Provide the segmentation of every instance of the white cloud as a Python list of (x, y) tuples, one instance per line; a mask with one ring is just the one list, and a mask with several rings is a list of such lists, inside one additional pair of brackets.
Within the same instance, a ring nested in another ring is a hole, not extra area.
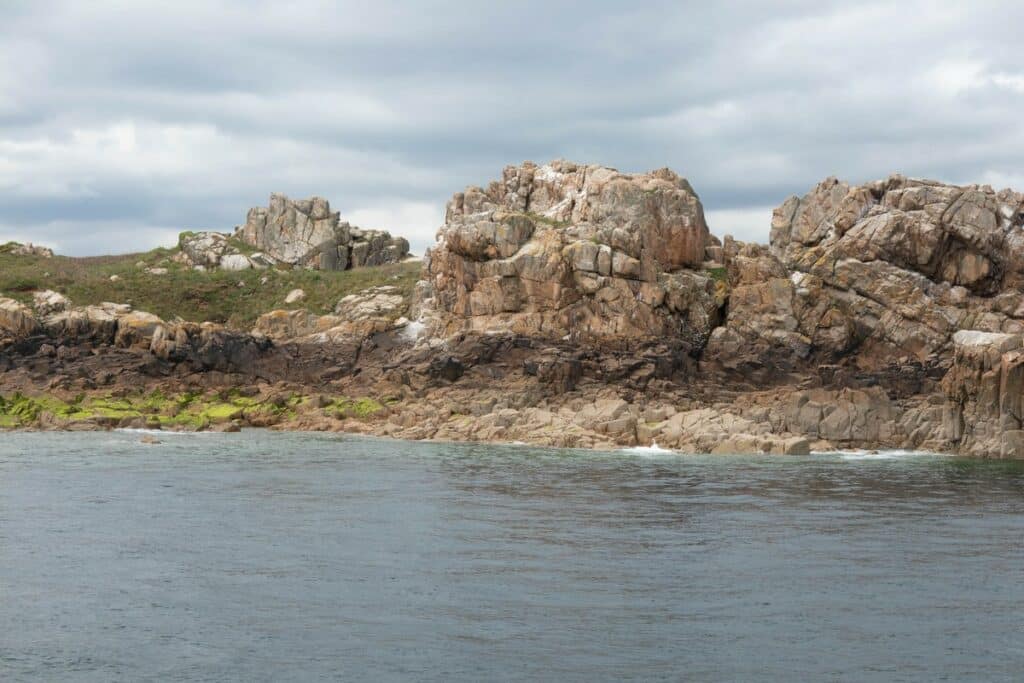
[[(174, 227), (151, 225), (141, 225), (134, 221), (66, 221), (62, 220), (24, 226), (0, 225), (0, 244), (8, 241), (31, 242), (46, 246), (61, 254), (85, 254), (94, 255), (128, 253), (148, 251), (156, 247), (170, 247), (176, 244), (180, 230)], [(38, 235), (45, 235), (47, 239), (40, 239)]]
[(1017, 29), (1024, 21), (1024, 6), (1012, 0), (993, 0), (982, 12), (955, 1), (797, 0), (774, 4), (741, 2), (687, 3), (658, 0), (632, 7), (594, 0), (585, 13), (542, 0), (523, 0), (515, 5), (294, 0), (144, 2), (41, 0), (0, 6), (0, 62), (18, 67), (0, 70), (0, 213), (7, 232), (79, 253), (117, 250), (133, 224), (144, 237), (184, 228), (230, 229), (271, 192), (326, 196), (347, 219), (407, 236), (418, 251), (432, 242), (447, 197), (467, 184), (487, 184), (507, 163), (563, 157), (641, 171), (668, 165), (689, 178), (707, 207), (714, 232), (765, 240), (771, 213), (747, 207), (773, 206), (833, 174), (855, 181), (896, 172), (968, 182), (1017, 175), (1024, 146), (1024, 57)]
[(720, 238), (729, 235), (741, 241), (765, 243), (767, 242), (774, 207), (765, 206), (752, 208), (708, 210), (704, 213), (711, 233)]
[(426, 249), (434, 243), (437, 230), (444, 222), (444, 205), (439, 203), (403, 201), (400, 197), (381, 201), (378, 205), (371, 207), (356, 208), (347, 213), (343, 213), (343, 218), (353, 224), (364, 228), (385, 229), (396, 235), (406, 237), (411, 243), (413, 253), (422, 255)]

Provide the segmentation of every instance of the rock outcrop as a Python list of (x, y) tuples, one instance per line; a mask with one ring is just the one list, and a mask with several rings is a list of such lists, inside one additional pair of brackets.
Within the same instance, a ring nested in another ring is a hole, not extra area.
[(442, 337), (459, 332), (509, 332), (551, 339), (562, 338), (635, 340), (669, 337), (683, 338), (694, 348), (700, 348), (721, 317), (721, 293), (713, 273), (702, 269), (707, 247), (713, 246), (699, 199), (686, 180), (666, 168), (646, 174), (625, 174), (609, 168), (558, 161), (540, 167), (530, 163), (505, 168), (501, 179), (485, 188), (471, 187), (450, 200), (437, 246), (429, 252), (418, 310)]
[(9, 338), (17, 338), (26, 336), (33, 333), (38, 327), (38, 321), (31, 308), (13, 299), (0, 296), (0, 334)]
[(234, 234), (245, 243), (259, 250), (278, 262), (326, 270), (343, 270), (350, 268), (400, 262), (409, 256), (409, 242), (403, 238), (391, 236), (388, 232), (362, 229), (340, 220), (340, 213), (332, 211), (328, 200), (318, 197), (302, 200), (292, 200), (282, 194), (271, 194), (268, 208), (256, 207), (248, 212), (245, 225), (238, 228)]
[(705, 356), (731, 368), (772, 367), (793, 368), (804, 364), (856, 359), (863, 369), (877, 370), (886, 365), (917, 363), (945, 368), (950, 363), (952, 334), (960, 330), (1018, 334), (1024, 332), (1024, 297), (1020, 289), (1024, 276), (1024, 196), (1008, 190), (997, 192), (986, 186), (955, 186), (894, 176), (882, 181), (854, 187), (830, 177), (801, 199), (793, 196), (774, 212), (770, 248), (726, 241), (723, 251), (730, 268), (729, 322), (713, 334)]
[(278, 261), (265, 253), (257, 252), (245, 254), (227, 234), (209, 231), (202, 232), (184, 232), (179, 235), (179, 252), (176, 257), (179, 262), (200, 270), (211, 269), (221, 269), (231, 271), (266, 268), (275, 265)]
[(953, 366), (942, 382), (948, 401), (945, 417), (945, 437), (958, 446), (959, 453), (983, 457), (1003, 457), (1024, 458), (1024, 336), (961, 330), (954, 335), (955, 351)]
[(261, 315), (257, 321), (253, 332), (279, 341), (294, 341), (311, 344), (329, 344), (353, 338), (361, 339), (373, 334), (401, 328), (408, 325), (408, 320), (402, 316), (408, 305), (408, 301), (395, 286), (385, 286), (374, 287), (343, 297), (337, 304), (332, 314), (318, 315), (304, 309), (294, 310), (274, 310)]
[(4, 244), (0, 245), (0, 253), (4, 253), (16, 256), (29, 256), (45, 258), (52, 258), (54, 254), (53, 250), (49, 248), (29, 243), (8, 242)]
[[(172, 387), (188, 396), (198, 388), (244, 388), (245, 396), (219, 396), (230, 423), (360, 431), (405, 438), (488, 440), (602, 448), (653, 444), (683, 452), (800, 454), (831, 448), (920, 448), (988, 457), (1024, 457), (1024, 195), (980, 186), (961, 187), (896, 177), (855, 187), (830, 178), (802, 198), (791, 197), (774, 213), (770, 246), (711, 237), (699, 200), (686, 181), (668, 169), (632, 175), (599, 166), (554, 162), (507, 167), (500, 181), (454, 195), (411, 302), (398, 287), (378, 286), (342, 298), (332, 311), (278, 310), (263, 314), (249, 333), (216, 325), (164, 320), (121, 303), (76, 307), (55, 291), (37, 292), (32, 307), (0, 297), (0, 394), (60, 389), (68, 401), (85, 391)], [(367, 236), (342, 222), (323, 200), (293, 202), (275, 194), (269, 210), (255, 210), (237, 237), (202, 233), (183, 240), (182, 252), (197, 265), (258, 267), (250, 247), (263, 249), (268, 263), (344, 268), (405, 252), (400, 245), (359, 247)], [(296, 290), (280, 301), (312, 308)], [(18, 422), (0, 410), (0, 426)]]

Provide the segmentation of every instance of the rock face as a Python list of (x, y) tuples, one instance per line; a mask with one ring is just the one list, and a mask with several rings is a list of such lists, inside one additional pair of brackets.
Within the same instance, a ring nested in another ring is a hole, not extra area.
[(954, 335), (955, 353), (953, 366), (942, 382), (948, 400), (945, 422), (946, 437), (952, 442), (958, 444), (962, 454), (986, 457), (1003, 457), (1024, 458), (1024, 338), (1017, 335), (962, 331)]
[(437, 247), (429, 252), (425, 270), (427, 279), (420, 287), (419, 312), (432, 320), (439, 334), (448, 335), (461, 331), (512, 332), (547, 338), (628, 339), (672, 336), (685, 338), (698, 349), (718, 321), (721, 302), (715, 278), (701, 269), (707, 247), (713, 245), (699, 200), (687, 181), (666, 168), (646, 174), (624, 174), (613, 169), (558, 161), (540, 167), (531, 163), (505, 168), (501, 179), (484, 188), (470, 187), (450, 200)]
[(302, 200), (292, 200), (282, 194), (275, 193), (271, 195), (268, 208), (256, 207), (248, 212), (246, 223), (236, 231), (236, 235), (244, 242), (264, 252), (271, 258), (279, 262), (327, 270), (344, 270), (351, 267), (369, 266), (400, 262), (408, 256), (409, 244), (407, 240), (382, 231), (360, 229), (340, 220), (340, 213), (332, 212), (328, 201), (319, 197)]
[(1024, 229), (1024, 195), (1007, 190), (997, 192), (986, 186), (955, 186), (897, 176), (857, 187), (829, 178), (802, 198), (792, 197), (774, 212), (770, 248), (727, 241), (723, 248), (730, 274), (729, 322), (713, 334), (706, 356), (732, 368), (759, 366), (791, 368), (810, 361), (829, 362), (856, 357), (863, 367), (877, 369), (884, 364), (914, 362), (948, 367), (952, 335), (960, 329), (1015, 334), (1024, 332)]
[(16, 338), (26, 336), (33, 333), (38, 328), (38, 321), (30, 308), (13, 299), (0, 297), (0, 335)]

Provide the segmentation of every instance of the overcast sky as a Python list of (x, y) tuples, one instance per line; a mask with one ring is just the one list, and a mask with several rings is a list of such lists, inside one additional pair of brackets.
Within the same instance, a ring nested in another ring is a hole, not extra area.
[(461, 2), (374, 2), (181, 0), (175, 2), (4, 0), (0, 3), (0, 239), (32, 240), (78, 256), (172, 245), (181, 229), (230, 229), (273, 191), (324, 196), (351, 222), (408, 236), (417, 252), (432, 243), (448, 197), (468, 184), (487, 184), (505, 164), (565, 158), (639, 172), (667, 165), (690, 179), (705, 205), (713, 233), (766, 241), (772, 207), (830, 174), (858, 182), (898, 172), (947, 180), (1024, 188), (1024, 2), (1004, 2), (692, 2)]

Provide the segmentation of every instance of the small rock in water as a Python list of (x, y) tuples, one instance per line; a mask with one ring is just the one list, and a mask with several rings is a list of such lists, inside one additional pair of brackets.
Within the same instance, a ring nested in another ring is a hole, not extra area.
[(145, 435), (140, 438), (140, 443), (153, 445), (162, 443), (155, 437), (150, 435)]

